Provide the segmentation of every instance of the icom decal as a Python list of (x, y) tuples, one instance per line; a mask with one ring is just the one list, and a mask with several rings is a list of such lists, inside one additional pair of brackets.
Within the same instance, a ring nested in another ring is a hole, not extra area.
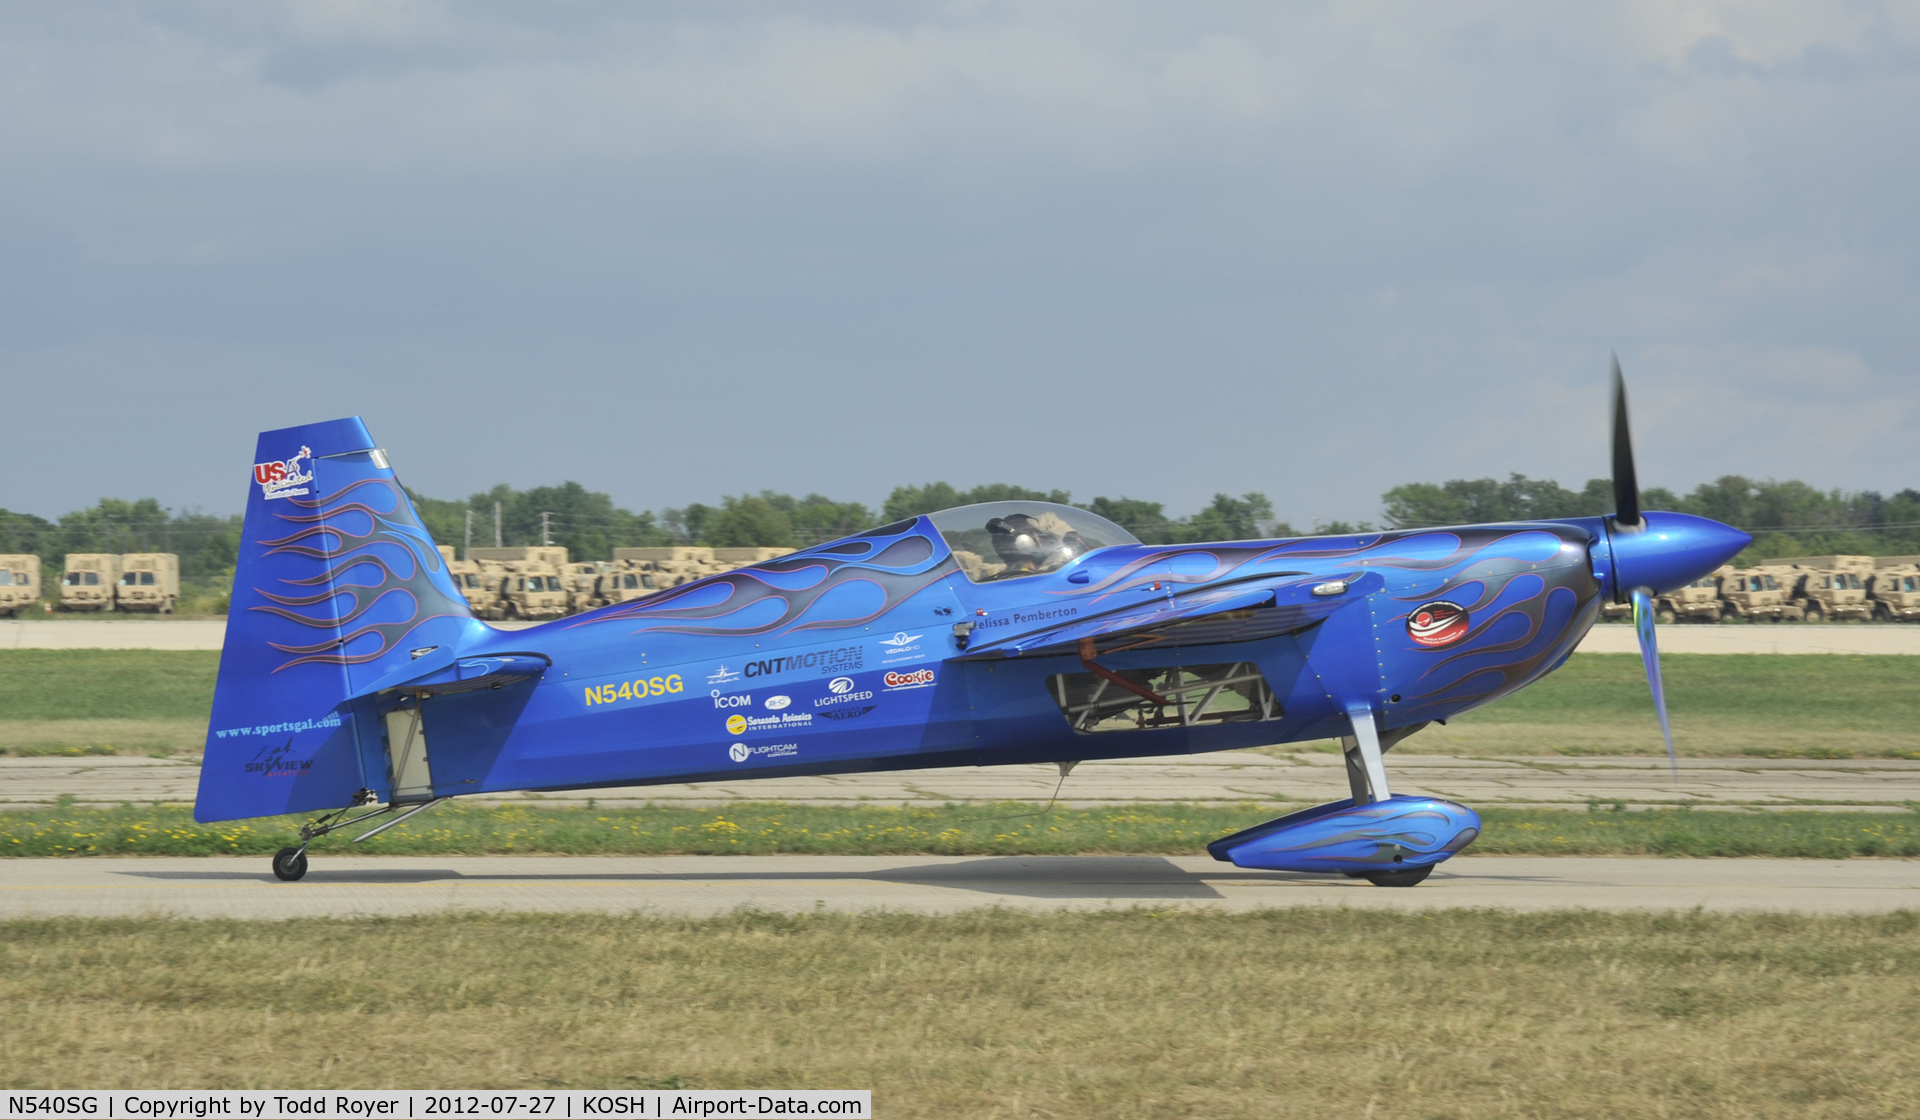
[(1470, 628), (1470, 618), (1466, 609), (1450, 601), (1436, 600), (1417, 607), (1408, 615), (1406, 624), (1409, 635), (1415, 643), (1423, 647), (1434, 649), (1450, 647), (1465, 638)]
[(285, 460), (254, 464), (253, 471), (256, 482), (261, 486), (264, 498), (270, 499), (309, 495), (309, 484), (313, 481), (311, 448), (303, 446), (298, 453)]
[(752, 707), (752, 695), (747, 693), (733, 694), (723, 694), (717, 690), (712, 690), (710, 694), (716, 709)]

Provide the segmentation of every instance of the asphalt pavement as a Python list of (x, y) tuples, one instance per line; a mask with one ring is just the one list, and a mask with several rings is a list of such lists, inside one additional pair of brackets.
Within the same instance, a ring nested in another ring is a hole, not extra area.
[(1451, 908), (1762, 911), (1818, 914), (1879, 913), (1920, 907), (1920, 862), (1894, 860), (1739, 860), (1456, 857), (1415, 888), (1380, 888), (1360, 880), (1240, 869), (1200, 856), (937, 857), (933, 856), (397, 857), (315, 856), (306, 879), (278, 882), (263, 857), (0, 859), (0, 919), (61, 916), (268, 919), (421, 914), (446, 911), (635, 913), (700, 917), (746, 907), (775, 912), (907, 912), (937, 914), (988, 906), (1038, 911), (1139, 907), (1240, 911), (1289, 906), (1340, 906), (1403, 910)]
[[(655, 804), (709, 809), (743, 801), (777, 801), (807, 805), (939, 805), (955, 802), (1048, 800), (1058, 786), (1060, 803), (1069, 807), (1120, 806), (1174, 801), (1204, 804), (1268, 803), (1280, 806), (1322, 803), (1349, 795), (1342, 758), (1335, 753), (1268, 753), (1266, 749), (1080, 763), (1063, 784), (1053, 765), (958, 768), (468, 797), (463, 802), (616, 808)], [(1388, 760), (1393, 791), (1438, 796), (1483, 808), (1581, 808), (1594, 801), (1636, 808), (1689, 804), (1702, 808), (1900, 810), (1920, 799), (1920, 761), (1889, 759), (1682, 759), (1678, 783), (1664, 758), (1459, 757), (1395, 753)], [(80, 805), (192, 803), (197, 789), (198, 763), (172, 759), (89, 757), (0, 758), (0, 809), (45, 807), (67, 796)]]

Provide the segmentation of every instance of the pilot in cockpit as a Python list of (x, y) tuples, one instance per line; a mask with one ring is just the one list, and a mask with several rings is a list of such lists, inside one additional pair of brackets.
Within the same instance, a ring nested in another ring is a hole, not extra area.
[(1090, 549), (1082, 536), (1056, 516), (1044, 512), (1037, 519), (1024, 513), (1015, 513), (1004, 517), (993, 517), (985, 525), (996, 553), (1006, 566), (1001, 578), (1013, 575), (1053, 571)]

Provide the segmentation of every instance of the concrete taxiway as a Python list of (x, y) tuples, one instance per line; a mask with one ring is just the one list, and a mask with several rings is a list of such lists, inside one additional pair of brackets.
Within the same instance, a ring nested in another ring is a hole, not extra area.
[[(1058, 785), (1062, 805), (1084, 807), (1167, 802), (1309, 804), (1346, 797), (1348, 788), (1342, 759), (1336, 753), (1268, 753), (1251, 750), (1080, 763), (1063, 785), (1051, 764), (927, 770), (473, 797), (472, 801), (631, 808), (645, 803), (710, 808), (743, 801), (778, 801), (809, 805), (934, 805), (963, 801), (1046, 801)], [(1390, 771), (1395, 792), (1432, 794), (1480, 807), (1583, 807), (1591, 802), (1755, 809), (1824, 808), (1897, 811), (1920, 799), (1920, 760), (1683, 759), (1677, 784), (1664, 758), (1479, 758), (1395, 754)], [(0, 758), (0, 808), (32, 808), (70, 797), (76, 804), (191, 803), (198, 786), (197, 762), (128, 757)]]
[(423, 914), (444, 911), (641, 913), (668, 916), (708, 916), (732, 910), (947, 913), (986, 906), (1042, 911), (1134, 907), (1241, 911), (1288, 906), (1342, 906), (1402, 910), (1450, 908), (1763, 911), (1819, 914), (1878, 913), (1920, 907), (1920, 861), (1731, 860), (1457, 857), (1415, 889), (1379, 888), (1360, 880), (1239, 869), (1204, 857), (681, 856), (669, 857), (360, 857), (321, 855), (303, 881), (282, 884), (271, 876), (266, 857), (25, 859), (0, 860), (0, 919), (61, 916), (157, 916), (252, 919)]

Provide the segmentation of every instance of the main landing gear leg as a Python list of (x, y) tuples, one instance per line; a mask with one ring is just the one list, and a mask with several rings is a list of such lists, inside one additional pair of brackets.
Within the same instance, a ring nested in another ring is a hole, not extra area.
[[(346, 820), (337, 819), (348, 813), (376, 802), (377, 797), (371, 790), (363, 789), (356, 793), (349, 806), (325, 815), (302, 827), (299, 834), (302, 842), (299, 846), (282, 848), (272, 857), (273, 874), (282, 881), (295, 881), (301, 879), (308, 869), (307, 850), (313, 840), (337, 830), (394, 812), (404, 806), (391, 804)], [(447, 799), (442, 797), (413, 805), (398, 816), (355, 838), (353, 843), (359, 843)]]
[[(1353, 803), (1357, 806), (1386, 800), (1391, 796), (1384, 766), (1383, 749), (1374, 715), (1369, 707), (1359, 705), (1348, 712), (1354, 735), (1342, 738)], [(1376, 886), (1409, 887), (1419, 884), (1430, 874), (1432, 866), (1349, 873), (1355, 877), (1364, 877)]]

